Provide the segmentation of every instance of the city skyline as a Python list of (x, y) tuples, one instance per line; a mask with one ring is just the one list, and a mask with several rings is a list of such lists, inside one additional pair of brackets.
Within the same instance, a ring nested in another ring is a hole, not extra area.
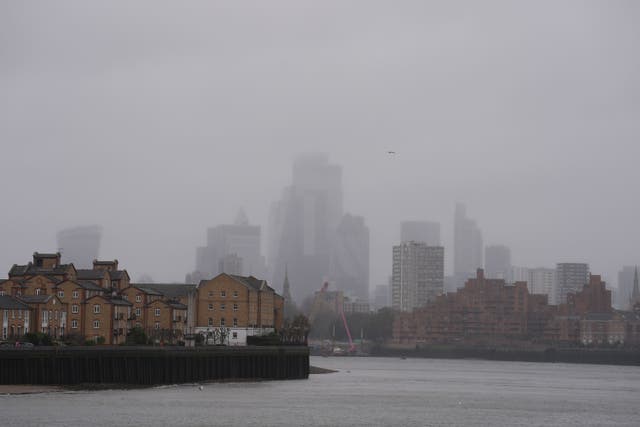
[[(639, 264), (640, 234), (636, 219), (640, 203), (625, 189), (640, 178), (635, 159), (640, 155), (637, 101), (640, 63), (632, 41), (637, 39), (636, 14), (623, 9), (570, 4), (546, 5), (468, 5), (472, 19), (452, 5), (415, 4), (402, 8), (380, 5), (342, 6), (340, 13), (329, 13), (318, 4), (311, 10), (291, 4), (279, 14), (231, 5), (227, 8), (179, 9), (154, 4), (153, 17), (142, 8), (126, 12), (116, 6), (93, 13), (91, 5), (38, 6), (6, 3), (0, 17), (0, 27), (10, 36), (0, 38), (2, 57), (0, 110), (5, 174), (16, 177), (2, 192), (6, 200), (20, 200), (20, 211), (4, 210), (0, 215), (0, 238), (12, 244), (0, 246), (0, 266), (9, 267), (18, 254), (54, 249), (55, 231), (72, 225), (98, 223), (104, 228), (100, 255), (126, 257), (131, 270), (164, 281), (181, 281), (193, 267), (193, 248), (202, 244), (202, 229), (227, 222), (243, 206), (256, 224), (267, 230), (269, 205), (291, 181), (291, 162), (298, 152), (325, 152), (343, 169), (344, 211), (364, 216), (371, 235), (371, 283), (387, 283), (389, 248), (397, 242), (397, 226), (402, 220), (438, 220), (446, 253), (453, 255), (452, 213), (455, 202), (464, 202), (483, 232), (486, 244), (498, 242), (511, 248), (513, 265), (554, 267), (557, 262), (586, 262), (613, 285), (621, 266)], [(447, 255), (445, 271), (450, 274), (453, 257)], [(110, 31), (117, 26), (127, 38)]]

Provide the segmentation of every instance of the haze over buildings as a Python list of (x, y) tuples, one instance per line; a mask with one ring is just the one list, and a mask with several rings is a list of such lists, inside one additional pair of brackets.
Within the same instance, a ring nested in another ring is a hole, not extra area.
[(73, 263), (76, 269), (85, 269), (92, 268), (94, 260), (98, 259), (100, 254), (100, 244), (102, 236), (102, 227), (95, 225), (89, 226), (82, 226), (64, 229), (57, 233), (57, 250), (61, 253), (63, 262), (68, 263)]
[(463, 286), (466, 280), (475, 276), (475, 271), (479, 268), (483, 268), (483, 244), (482, 233), (475, 221), (467, 217), (465, 204), (460, 203), (456, 203), (454, 218), (454, 276), (456, 280), (457, 287)]
[(266, 276), (266, 268), (264, 258), (261, 254), (261, 226), (249, 225), (249, 220), (244, 210), (240, 210), (237, 215), (234, 224), (218, 225), (207, 230), (207, 245), (196, 249), (196, 271), (206, 278), (211, 278), (222, 272), (240, 275), (262, 277)]
[[(345, 211), (362, 216), (370, 233), (370, 283), (385, 283), (391, 269), (390, 248), (398, 242), (398, 224), (407, 218), (440, 221), (447, 275), (455, 270), (453, 207), (456, 200), (466, 202), (469, 217), (477, 221), (487, 242), (500, 242), (511, 248), (513, 265), (552, 267), (560, 260), (584, 259), (611, 284), (622, 266), (636, 264), (640, 252), (639, 201), (627, 190), (640, 180), (640, 125), (637, 99), (640, 95), (639, 8), (638, 2), (525, 2), (412, 2), (401, 5), (381, 2), (293, 2), (247, 5), (226, 1), (180, 5), (164, 2), (108, 3), (59, 1), (54, 3), (2, 2), (0, 8), (0, 136), (5, 177), (15, 177), (2, 188), (2, 197), (16, 207), (0, 212), (0, 264), (7, 270), (21, 254), (57, 250), (55, 232), (71, 224), (102, 224), (101, 256), (124, 259), (135, 278), (145, 271), (161, 282), (181, 281), (194, 267), (194, 248), (202, 245), (206, 228), (229, 222), (243, 205), (265, 240), (269, 232), (268, 215), (271, 201), (282, 198), (282, 189), (292, 185), (291, 164), (297, 153), (324, 151), (340, 169), (343, 204), (332, 203), (336, 225)], [(290, 275), (293, 297), (304, 297), (299, 285), (318, 290), (322, 278), (300, 284)], [(475, 278), (476, 261), (461, 270)], [(271, 284), (280, 291), (283, 273)], [(271, 256), (267, 241), (260, 253)]]
[(401, 224), (401, 233), (400, 242), (406, 242), (413, 241), (425, 243), (429, 246), (441, 246), (440, 231), (440, 223), (429, 221), (403, 221)]
[(511, 263), (511, 253), (509, 248), (503, 245), (493, 245), (485, 247), (485, 276), (490, 279), (503, 279), (507, 281), (510, 281)]

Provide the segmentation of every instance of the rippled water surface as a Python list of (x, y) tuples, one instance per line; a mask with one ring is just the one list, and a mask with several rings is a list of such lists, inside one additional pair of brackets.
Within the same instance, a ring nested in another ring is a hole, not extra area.
[(17, 396), (0, 396), (0, 416), (5, 426), (208, 426), (313, 426), (428, 426), (451, 425), (524, 426), (571, 425), (575, 426), (640, 425), (640, 368), (632, 367), (453, 360), (361, 358), (312, 358), (312, 365), (340, 370), (332, 374), (312, 375), (309, 380), (252, 383), (205, 384), (202, 391), (197, 385), (172, 386), (141, 390), (49, 393)]

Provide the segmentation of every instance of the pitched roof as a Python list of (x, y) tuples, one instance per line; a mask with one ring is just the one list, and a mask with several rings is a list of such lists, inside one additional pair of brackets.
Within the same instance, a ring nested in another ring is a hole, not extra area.
[(14, 264), (10, 270), (8, 276), (32, 276), (40, 274), (47, 276), (50, 275), (62, 275), (66, 273), (69, 268), (73, 266), (72, 264), (61, 264), (54, 267), (50, 268), (37, 267), (31, 263), (24, 265), (20, 265)]
[(109, 271), (111, 279), (112, 280), (120, 280), (124, 277), (125, 273), (128, 277), (128, 272), (127, 274), (126, 270), (111, 270), (113, 271)]
[(0, 309), (15, 309), (22, 310), (29, 309), (28, 305), (17, 299), (10, 296), (0, 296)]
[(168, 298), (177, 298), (185, 296), (190, 292), (195, 290), (196, 286), (195, 284), (172, 284), (152, 283), (147, 284), (133, 284), (131, 285), (139, 288), (142, 287), (145, 289), (153, 290), (159, 293)]
[(49, 300), (55, 296), (52, 295), (29, 295), (25, 296), (20, 296), (19, 299), (24, 302), (27, 303), (45, 303), (49, 301)]
[(56, 259), (62, 255), (59, 253), (44, 253), (34, 252), (33, 256), (39, 258), (56, 258)]
[(90, 280), (95, 280), (104, 279), (105, 277), (105, 270), (82, 269), (78, 269), (77, 272), (77, 278), (79, 279)]
[(252, 276), (248, 276), (228, 275), (237, 281), (241, 282), (247, 286), (256, 290), (262, 290), (266, 289), (273, 290), (267, 283), (265, 280), (261, 280), (256, 278)]
[(74, 283), (76, 283), (84, 289), (87, 290), (103, 291), (105, 292), (108, 290), (100, 286), (95, 284), (95, 283), (88, 281), (78, 281)]
[(112, 304), (122, 306), (132, 306), (133, 304), (126, 300), (121, 298), (117, 298), (113, 297), (108, 299)]
[(176, 301), (167, 301), (167, 305), (175, 309), (183, 310), (187, 310), (188, 309), (187, 305), (180, 303)]
[(150, 287), (149, 288), (149, 284), (132, 284), (131, 286), (136, 288), (142, 291), (147, 294), (152, 295), (158, 296), (162, 296), (162, 293)]

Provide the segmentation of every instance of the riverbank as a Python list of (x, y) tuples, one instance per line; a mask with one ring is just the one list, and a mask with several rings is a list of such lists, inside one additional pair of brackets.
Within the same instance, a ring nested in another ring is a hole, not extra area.
[(557, 363), (595, 364), (614, 365), (640, 366), (640, 350), (628, 349), (548, 348), (526, 349), (483, 347), (469, 347), (444, 345), (422, 346), (417, 348), (385, 347), (380, 346), (372, 348), (371, 356), (383, 357), (453, 359), (478, 359), (482, 360)]
[(0, 385), (0, 395), (18, 395), (25, 394), (46, 393), (63, 391), (64, 389), (58, 386), (31, 385), (30, 385)]

